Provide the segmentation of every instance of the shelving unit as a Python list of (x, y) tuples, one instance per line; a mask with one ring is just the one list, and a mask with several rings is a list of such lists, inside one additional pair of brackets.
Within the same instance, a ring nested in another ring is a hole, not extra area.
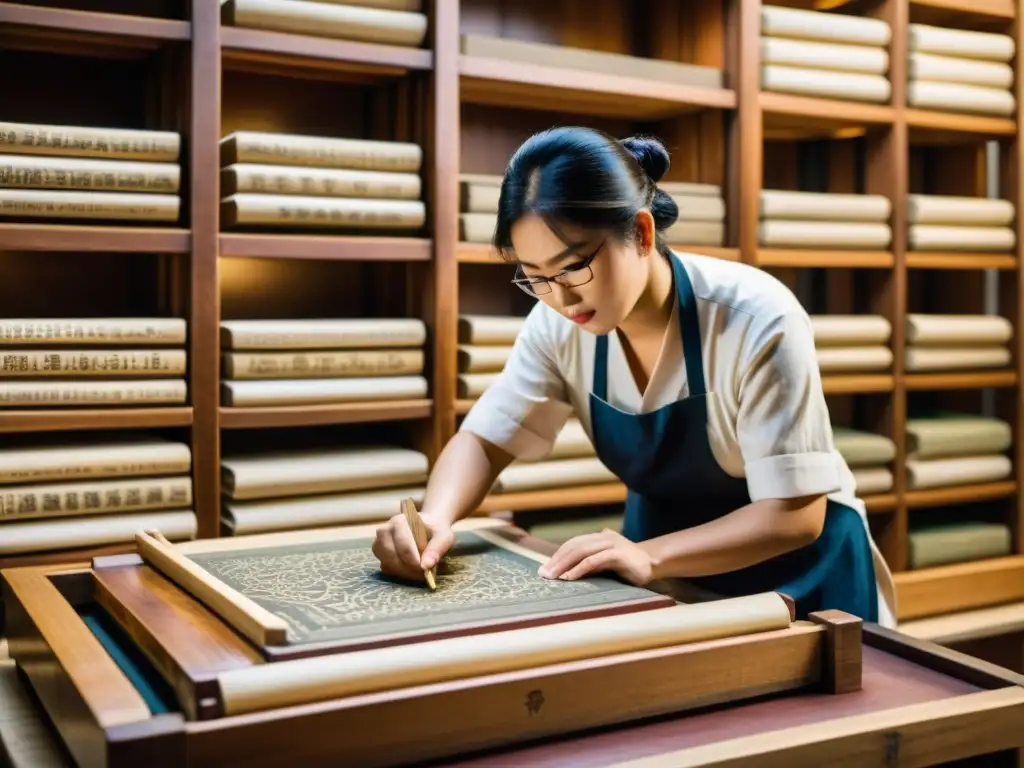
[[(592, 125), (622, 136), (643, 132), (661, 136), (674, 154), (668, 181), (718, 185), (725, 201), (725, 237), (720, 245), (673, 244), (679, 250), (755, 265), (791, 285), (813, 313), (873, 313), (891, 322), (891, 369), (823, 375), (835, 424), (879, 430), (896, 444), (893, 489), (865, 498), (871, 525), (899, 584), (903, 618), (1024, 599), (1023, 412), (1019, 387), (1024, 371), (1020, 209), (1024, 179), (1016, 119), (908, 108), (908, 25), (920, 23), (1010, 34), (1021, 50), (1020, 3), (1009, 0), (870, 0), (859, 2), (786, 1), (786, 6), (882, 19), (891, 28), (887, 73), (892, 96), (878, 104), (761, 89), (761, 1), (622, 0), (423, 0), (430, 24), (423, 46), (413, 47), (230, 26), (221, 22), (216, 2), (153, 0), (145, 2), (36, 0), (0, 4), (0, 62), (6, 72), (22, 72), (6, 100), (4, 120), (76, 124), (102, 119), (114, 126), (172, 129), (182, 134), (182, 216), (172, 226), (0, 219), (0, 306), (4, 316), (94, 316), (148, 312), (188, 320), (188, 402), (168, 408), (0, 410), (0, 433), (72, 434), (105, 429), (180, 435), (190, 443), (198, 536), (222, 535), (221, 457), (238, 446), (360, 441), (367, 435), (415, 448), (433, 460), (473, 404), (457, 391), (459, 314), (525, 315), (529, 302), (506, 283), (511, 274), (486, 245), (460, 237), (460, 174), (500, 174), (510, 153), (533, 131), (569, 121)], [(419, 231), (377, 236), (318, 228), (263, 231), (225, 226), (221, 217), (220, 140), (237, 129), (415, 142), (421, 146), (426, 223)], [(222, 404), (220, 322), (241, 317), (416, 317), (426, 325), (426, 397), (359, 403), (233, 407)], [(962, 405), (969, 412), (993, 405), (1014, 427), (1013, 477), (995, 482), (921, 491), (907, 487), (905, 421), (921, 402)], [(891, 242), (881, 248), (762, 246), (759, 234), (763, 189), (853, 192), (883, 196), (890, 204)], [(1015, 246), (1006, 252), (916, 251), (908, 247), (908, 193), (986, 195), (985, 142), (999, 145), (1000, 195), (1015, 204)], [(1014, 324), (1013, 361), (1006, 369), (923, 373), (906, 371), (906, 315), (914, 311), (984, 312), (985, 278), (998, 285), (998, 311)], [(911, 514), (954, 504), (966, 509), (985, 504), (1013, 531), (1012, 556), (916, 571), (907, 569)], [(482, 35), (674, 61), (722, 72), (719, 87), (505, 60), (461, 52), (464, 35)], [(610, 484), (489, 496), (479, 513), (621, 506), (626, 489)], [(79, 559), (92, 550), (76, 549), (0, 558), (0, 563)], [(1016, 104), (1024, 98), (1020, 56), (1013, 62)], [(67, 98), (51, 98), (57, 85), (71, 89)], [(111, 287), (130, 279), (130, 293)], [(46, 293), (28, 286), (44, 279)], [(68, 277), (44, 278), (50, 268)]]

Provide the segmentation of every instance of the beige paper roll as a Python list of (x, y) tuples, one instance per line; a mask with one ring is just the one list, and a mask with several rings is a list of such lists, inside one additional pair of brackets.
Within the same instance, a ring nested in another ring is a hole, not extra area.
[(848, 428), (836, 427), (832, 430), (835, 449), (841, 454), (849, 467), (868, 467), (885, 464), (893, 460), (896, 455), (896, 446), (892, 439), (884, 435)]
[(717, 222), (725, 221), (725, 201), (720, 197), (714, 197), (706, 195), (694, 195), (668, 194), (678, 207), (678, 222), (712, 221)]
[(110, 378), (127, 377), (145, 377), (184, 375), (187, 367), (187, 352), (181, 349), (78, 349), (66, 350), (46, 348), (0, 350), (0, 378), (83, 378), (104, 377)]
[(418, 12), (423, 9), (423, 0), (314, 0), (317, 2), (353, 6), (360, 6), (388, 10)]
[(26, 520), (46, 517), (71, 516), (133, 512), (147, 510), (183, 508), (193, 505), (192, 479), (188, 475), (151, 478), (147, 477), (124, 479), (102, 479), (74, 482), (14, 485), (0, 487), (0, 538), (7, 525)]
[(526, 319), (518, 316), (486, 315), (461, 314), (458, 321), (458, 339), (460, 343), (472, 345), (513, 345)]
[(130, 406), (180, 405), (186, 403), (187, 383), (181, 379), (137, 380), (101, 380), (75, 381), (62, 379), (47, 381), (0, 381), (0, 408), (13, 407), (38, 408), (65, 407), (97, 407), (108, 408)]
[(401, 501), (409, 497), (419, 505), (425, 494), (425, 486), (405, 486), (392, 489), (253, 501), (238, 501), (226, 500), (223, 505), (225, 524), (235, 536), (247, 535), (274, 531), (369, 523), (386, 520), (399, 513)]
[(231, 407), (255, 407), (386, 401), (426, 398), (429, 389), (427, 379), (422, 376), (382, 376), (350, 378), (246, 380), (221, 381), (222, 404)]
[(189, 473), (191, 466), (191, 451), (188, 443), (152, 438), (128, 439), (75, 443), (62, 441), (30, 446), (0, 448), (0, 485), (4, 485), (121, 477), (158, 476)]
[(910, 51), (907, 58), (908, 77), (913, 80), (960, 83), (1007, 89), (1012, 87), (1014, 76), (1012, 67), (1005, 63), (992, 61), (974, 60), (958, 56), (937, 55), (918, 51)]
[(426, 204), (418, 200), (372, 198), (318, 197), (299, 195), (282, 195), (239, 193), (222, 200), (222, 217), (226, 224), (257, 224), (296, 227), (340, 227), (364, 230), (374, 229), (416, 230), (426, 222)]
[(908, 227), (908, 249), (918, 251), (1010, 252), (1016, 247), (1016, 235), (1014, 229), (1010, 227), (984, 226), (949, 226), (916, 224)]
[(178, 220), (180, 211), (180, 196), (167, 194), (11, 189), (0, 189), (0, 216), (36, 217), (44, 218), (104, 219), (174, 222)]
[(322, 37), (346, 39), (374, 43), (416, 47), (423, 43), (427, 30), (427, 18), (425, 14), (381, 9), (348, 4), (325, 3), (308, 0), (221, 0), (226, 7), (230, 23), (236, 26)]
[(474, 399), (479, 397), (491, 386), (496, 382), (500, 374), (494, 373), (482, 373), (480, 374), (460, 374), (458, 378), (458, 397), (466, 399)]
[(497, 223), (497, 215), (493, 213), (459, 213), (460, 230), (459, 239), (464, 242), (477, 243), (491, 243)]
[(551, 451), (545, 459), (538, 459), (538, 461), (587, 457), (596, 455), (596, 451), (588, 435), (578, 419), (570, 418), (566, 422), (554, 441)]
[(512, 345), (497, 345), (493, 346), (467, 345), (463, 344), (458, 346), (458, 361), (459, 371), (465, 373), (493, 373), (500, 372), (505, 365), (512, 351)]
[(1004, 347), (978, 347), (964, 348), (942, 347), (908, 347), (906, 351), (905, 370), (910, 371), (927, 371), (984, 368), (1001, 368), (1009, 365), (1012, 359), (1010, 351)]
[(851, 470), (855, 481), (855, 492), (860, 496), (892, 492), (894, 482), (892, 471), (885, 467), (861, 467)]
[(816, 349), (816, 355), (819, 366), (820, 372), (879, 370), (889, 369), (893, 360), (893, 353), (889, 347), (881, 345), (871, 345), (869, 346), (827, 347)]
[(307, 349), (348, 349), (361, 348), (416, 347), (426, 342), (426, 326), (423, 320), (412, 318), (347, 318), (329, 319), (310, 318), (300, 319), (225, 320), (220, 323), (222, 347), (238, 350)]
[(224, 164), (249, 163), (302, 166), (417, 173), (421, 169), (424, 149), (417, 143), (386, 140), (375, 140), (254, 131), (236, 131), (220, 139), (220, 148)]
[(956, 112), (976, 113), (988, 115), (1011, 116), (1016, 108), (1016, 100), (1012, 92), (1008, 90), (958, 83), (950, 83), (920, 80), (915, 80), (907, 83), (907, 105), (919, 108)]
[(176, 132), (85, 126), (27, 123), (0, 121), (0, 152), (69, 157), (85, 157), (124, 160), (138, 160), (154, 162), (174, 162), (180, 159), (181, 136)]
[(891, 97), (891, 85), (888, 79), (882, 75), (810, 69), (770, 64), (761, 67), (761, 86), (763, 90), (795, 94), (813, 97), (835, 98), (850, 101), (860, 101), (874, 103), (886, 103)]
[(370, 693), (630, 652), (789, 628), (789, 608), (779, 594), (765, 593), (694, 604), (683, 604), (655, 610), (504, 631), (486, 637), (468, 636), (266, 664), (218, 674), (226, 716)]
[(884, 20), (849, 15), (762, 4), (761, 9), (761, 35), (871, 46), (885, 46), (890, 42), (892, 34), (890, 26)]
[(769, 189), (760, 192), (760, 218), (772, 220), (789, 220), (822, 222), (826, 224), (833, 222), (850, 221), (883, 223), (887, 222), (891, 212), (890, 200), (882, 195), (826, 193)]
[(909, 194), (907, 198), (908, 205), (907, 212), (909, 223), (913, 224), (949, 226), (958, 224), (991, 227), (1009, 226), (1014, 220), (1015, 212), (1013, 203), (1009, 200), (966, 196)]
[(333, 350), (274, 352), (238, 352), (222, 355), (222, 377), (226, 379), (295, 379), (372, 377), (421, 375), (424, 371), (425, 353), (423, 349)]
[(760, 42), (762, 64), (774, 64), (816, 69), (836, 70), (874, 74), (886, 74), (889, 66), (889, 57), (886, 48), (872, 46), (828, 43), (814, 41), (762, 36)]
[(176, 194), (180, 187), (180, 164), (33, 155), (2, 154), (0, 158), (0, 187), (48, 189), (70, 189), (100, 191)]
[(1007, 479), (1011, 474), (1013, 469), (1011, 459), (1002, 455), (985, 455), (923, 460), (919, 459), (908, 459), (906, 463), (908, 487), (912, 489), (921, 489), (992, 482)]
[(147, 346), (184, 344), (187, 338), (187, 324), (183, 318), (52, 318), (0, 318), (0, 345), (17, 347), (33, 345), (57, 344), (79, 348), (86, 345), (123, 347), (128, 345)]
[(696, 221), (679, 220), (665, 229), (663, 235), (669, 244), (723, 246), (725, 233), (724, 221)]
[(938, 346), (955, 347), (960, 346), (1001, 344), (1009, 341), (1014, 335), (1013, 326), (1007, 318), (997, 315), (937, 314), (911, 313), (906, 316), (906, 342), (917, 347), (926, 346)]
[(908, 532), (908, 568), (918, 569), (1008, 555), (1012, 553), (1012, 537), (1008, 525), (965, 521), (957, 523), (935, 525)]
[(604, 483), (618, 482), (618, 478), (596, 457), (538, 461), (534, 462), (512, 462), (498, 477), (492, 490), (495, 494), (521, 492), (555, 488), (566, 488)]
[(171, 541), (190, 539), (196, 537), (197, 523), (194, 513), (191, 509), (130, 514), (103, 514), (70, 518), (48, 519), (4, 524), (0, 538), (0, 555), (6, 556), (26, 553), (100, 546), (109, 544), (133, 542), (137, 530), (158, 530)]
[(908, 28), (908, 52), (921, 52), (999, 62), (1008, 62), (1013, 58), (1015, 50), (1014, 40), (1010, 35), (949, 28), (912, 22)]
[(908, 458), (921, 459), (931, 459), (970, 455), (1003, 453), (1011, 447), (1013, 436), (1010, 424), (1000, 419), (956, 414), (946, 417), (911, 418), (906, 420), (907, 452)]
[(800, 247), (878, 249), (887, 248), (891, 243), (891, 229), (889, 224), (866, 222), (816, 221), (764, 220), (759, 223), (759, 241), (761, 245), (771, 247)]
[(706, 196), (718, 198), (722, 198), (722, 189), (721, 185), (708, 183), (694, 182), (668, 181), (663, 180), (658, 182), (657, 187), (670, 196)]
[(264, 193), (276, 195), (330, 196), (330, 197), (419, 199), (423, 190), (419, 174), (368, 170), (324, 168), (248, 163), (236, 163), (228, 166), (221, 171), (221, 192), (225, 195), (240, 193)]
[(819, 346), (866, 346), (887, 343), (891, 336), (891, 324), (886, 317), (878, 315), (811, 315), (811, 320), (815, 344)]
[(500, 178), (497, 184), (481, 184), (469, 182), (460, 182), (460, 212), (467, 213), (489, 214), (496, 217), (498, 210), (500, 195)]
[(250, 455), (225, 456), (220, 463), (224, 494), (234, 500), (260, 499), (378, 489), (423, 483), (427, 480), (428, 459), (422, 452), (377, 444), (357, 447), (327, 448), (317, 450), (268, 452)]

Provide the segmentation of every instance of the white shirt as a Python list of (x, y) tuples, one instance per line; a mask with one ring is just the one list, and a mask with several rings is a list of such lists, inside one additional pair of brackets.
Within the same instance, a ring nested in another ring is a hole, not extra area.
[[(820, 377), (809, 315), (789, 289), (767, 272), (745, 264), (686, 253), (675, 253), (690, 277), (697, 304), (708, 409), (708, 436), (713, 456), (728, 475), (745, 478), (751, 500), (824, 494), (857, 510), (867, 526), (864, 504), (856, 497), (854, 476), (834, 446), (831, 424)], [(596, 337), (538, 300), (527, 317), (501, 374), (477, 401), (460, 426), (507, 450), (518, 459), (543, 459), (569, 416), (575, 414), (592, 440), (589, 400), (593, 379)], [(675, 301), (663, 345), (645, 393), (640, 394), (616, 333), (608, 334), (607, 401), (626, 412), (648, 412), (690, 395)], [(872, 541), (875, 568), (880, 587), (880, 623), (892, 626), (895, 606), (890, 571)]]

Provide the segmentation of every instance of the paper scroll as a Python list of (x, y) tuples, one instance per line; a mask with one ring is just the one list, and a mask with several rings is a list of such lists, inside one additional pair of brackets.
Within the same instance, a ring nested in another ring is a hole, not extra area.
[(1016, 234), (1013, 224), (1016, 213), (1013, 204), (1010, 200), (963, 196), (910, 194), (908, 198), (908, 249), (922, 251), (995, 252), (1011, 252), (1016, 246)]
[(889, 247), (892, 235), (888, 220), (892, 208), (887, 198), (877, 195), (826, 193), (768, 189), (761, 191), (760, 202), (759, 244), (766, 247), (785, 248), (867, 249), (876, 250)]
[(1013, 336), (1013, 327), (1007, 319), (996, 315), (935, 315), (912, 313), (906, 317), (906, 370), (913, 372), (998, 368), (1008, 366), (1012, 359), (1009, 345)]

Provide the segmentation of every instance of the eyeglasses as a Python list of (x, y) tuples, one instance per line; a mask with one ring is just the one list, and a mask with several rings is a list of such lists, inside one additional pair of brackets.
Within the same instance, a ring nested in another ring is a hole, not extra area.
[(578, 287), (590, 282), (593, 278), (593, 273), (590, 265), (603, 247), (603, 242), (595, 251), (582, 262), (558, 273), (550, 277), (528, 277), (523, 273), (521, 265), (516, 268), (516, 276), (511, 282), (529, 295), (534, 296), (546, 294), (551, 292), (551, 283), (557, 283), (565, 287)]

